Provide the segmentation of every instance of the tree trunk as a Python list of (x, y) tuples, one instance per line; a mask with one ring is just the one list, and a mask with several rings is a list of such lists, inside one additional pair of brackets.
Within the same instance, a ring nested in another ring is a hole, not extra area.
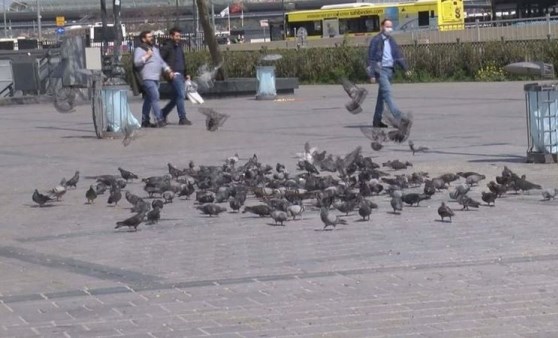
[[(209, 15), (207, 7), (206, 0), (195, 0), (198, 8), (199, 15), (199, 19), (203, 29), (204, 33), (204, 38), (208, 46), (214, 67), (222, 63), (222, 56), (220, 52), (213, 28), (211, 24), (209, 19)], [(225, 75), (222, 66), (218, 71), (216, 76), (216, 80), (225, 80)]]

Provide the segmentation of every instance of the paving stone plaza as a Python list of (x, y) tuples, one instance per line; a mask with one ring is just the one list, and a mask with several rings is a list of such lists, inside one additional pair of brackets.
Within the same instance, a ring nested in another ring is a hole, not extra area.
[[(275, 337), (279, 336), (380, 337), (418, 336), (423, 337), (558, 337), (558, 200), (543, 201), (540, 191), (507, 195), (495, 201), (496, 206), (462, 211), (460, 204), (449, 202), (448, 191), (439, 192), (418, 207), (405, 207), (400, 215), (392, 215), (387, 194), (371, 197), (379, 206), (368, 221), (361, 221), (356, 211), (342, 217), (349, 223), (324, 232), (318, 209), (312, 206), (314, 200), (305, 200), (304, 218), (276, 226), (271, 218), (261, 218), (248, 213), (223, 213), (217, 217), (201, 216), (192, 198), (165, 205), (158, 225), (140, 225), (137, 232), (114, 230), (115, 223), (130, 216), (130, 206), (124, 199), (115, 207), (107, 206), (105, 193), (91, 205), (86, 204), (85, 193), (97, 175), (118, 174), (117, 167), (128, 168), (142, 177), (166, 174), (168, 162), (184, 169), (192, 159), (196, 165), (218, 165), (237, 152), (241, 163), (256, 154), (262, 163), (284, 163), (292, 174), (296, 174), (296, 154), (302, 152), (306, 141), (320, 150), (342, 156), (361, 144), (364, 153), (378, 163), (396, 159), (414, 164), (400, 173), (383, 167), (390, 175), (423, 171), (434, 177), (448, 172), (475, 171), (487, 176), (470, 194), (476, 199), (505, 167), (548, 189), (558, 187), (557, 164), (526, 164), (527, 140), (524, 82), (395, 84), (394, 97), (402, 110), (413, 112), (414, 122), (411, 137), (415, 144), (430, 147), (430, 152), (412, 155), (407, 144), (390, 143), (376, 153), (358, 128), (371, 123), (377, 86), (364, 85), (370, 92), (360, 115), (351, 115), (343, 108), (348, 98), (341, 86), (301, 86), (294, 95), (278, 96), (278, 100), (260, 101), (247, 97), (206, 100), (205, 106), (230, 115), (224, 126), (213, 134), (205, 130), (204, 117), (187, 101), (187, 110), (193, 126), (178, 126), (176, 112), (171, 113), (167, 128), (142, 130), (127, 148), (117, 139), (96, 139), (89, 107), (84, 105), (71, 114), (58, 114), (50, 104), (0, 107), (0, 214), (0, 337)], [(30, 199), (35, 188), (45, 192), (78, 170), (81, 175), (78, 185), (50, 207), (37, 207)], [(437, 209), (443, 200), (456, 211), (452, 223), (439, 221)], [(141, 181), (129, 183), (126, 189), (146, 197)], [(131, 104), (133, 113), (140, 118), (141, 100), (133, 97)], [(251, 195), (245, 204), (258, 203)]]

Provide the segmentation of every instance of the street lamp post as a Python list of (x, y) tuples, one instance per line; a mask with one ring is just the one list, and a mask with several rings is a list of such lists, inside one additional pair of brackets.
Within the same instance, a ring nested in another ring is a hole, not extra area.
[(7, 39), (8, 34), (7, 33), (7, 21), (6, 4), (6, 0), (3, 0), (3, 12), (4, 30), (4, 34)]
[(38, 0), (36, 1), (37, 9), (37, 14), (38, 32), (38, 40), (41, 41), (42, 39), (42, 30), (41, 19), (40, 4), (40, 0)]

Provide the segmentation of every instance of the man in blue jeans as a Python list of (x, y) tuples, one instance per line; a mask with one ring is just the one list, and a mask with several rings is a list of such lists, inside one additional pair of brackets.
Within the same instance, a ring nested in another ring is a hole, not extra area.
[[(153, 40), (153, 36), (150, 31), (141, 31), (140, 36), (141, 44), (134, 50), (134, 66), (139, 72), (142, 80), (142, 84), (144, 95), (144, 100), (142, 110), (142, 127), (164, 127), (166, 124), (160, 108), (159, 101), (160, 97), (159, 92), (159, 82), (162, 71), (170, 78), (174, 78), (174, 74), (170, 67), (162, 59), (158, 49), (154, 45)], [(150, 124), (150, 112), (152, 109), (156, 119), (156, 124)]]
[(186, 66), (185, 57), (182, 44), (181, 43), (181, 31), (177, 28), (171, 28), (169, 32), (171, 38), (161, 49), (161, 55), (164, 61), (171, 66), (175, 73), (175, 76), (169, 81), (173, 88), (173, 90), (170, 101), (162, 110), (163, 116), (166, 122), (167, 117), (174, 107), (175, 105), (176, 107), (179, 119), (179, 125), (192, 125), (191, 121), (187, 119), (185, 108), (185, 79), (190, 78), (186, 73)]
[(381, 32), (372, 39), (369, 46), (368, 57), (368, 74), (372, 83), (378, 82), (379, 86), (377, 100), (373, 120), (373, 127), (385, 128), (388, 126), (382, 122), (382, 116), (384, 108), (384, 102), (387, 104), (390, 111), (395, 119), (399, 121), (401, 118), (401, 112), (394, 103), (391, 93), (391, 81), (393, 77), (394, 69), (396, 65), (400, 66), (408, 77), (411, 74), (400, 48), (391, 35), (393, 28), (392, 20), (384, 19), (381, 24)]

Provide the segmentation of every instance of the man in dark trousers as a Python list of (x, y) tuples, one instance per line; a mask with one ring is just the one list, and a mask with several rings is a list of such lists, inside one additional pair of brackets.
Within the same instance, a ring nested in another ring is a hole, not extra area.
[(401, 117), (401, 112), (394, 103), (391, 93), (391, 82), (394, 72), (394, 67), (398, 65), (404, 70), (406, 75), (410, 76), (410, 72), (401, 50), (391, 35), (393, 28), (392, 20), (384, 19), (381, 24), (381, 32), (372, 39), (369, 46), (368, 57), (368, 74), (372, 83), (378, 82), (379, 86), (377, 99), (373, 121), (373, 127), (384, 128), (388, 126), (382, 122), (382, 116), (384, 108), (384, 102), (387, 104), (390, 111), (395, 119), (399, 121)]
[(185, 79), (190, 77), (186, 73), (186, 65), (184, 52), (181, 40), (181, 31), (177, 28), (171, 28), (169, 32), (171, 38), (161, 49), (161, 55), (165, 62), (175, 71), (175, 76), (171, 79), (169, 81), (173, 89), (169, 103), (162, 109), (162, 113), (165, 120), (173, 108), (176, 106), (179, 119), (179, 125), (190, 125), (193, 123), (186, 118), (185, 103)]

